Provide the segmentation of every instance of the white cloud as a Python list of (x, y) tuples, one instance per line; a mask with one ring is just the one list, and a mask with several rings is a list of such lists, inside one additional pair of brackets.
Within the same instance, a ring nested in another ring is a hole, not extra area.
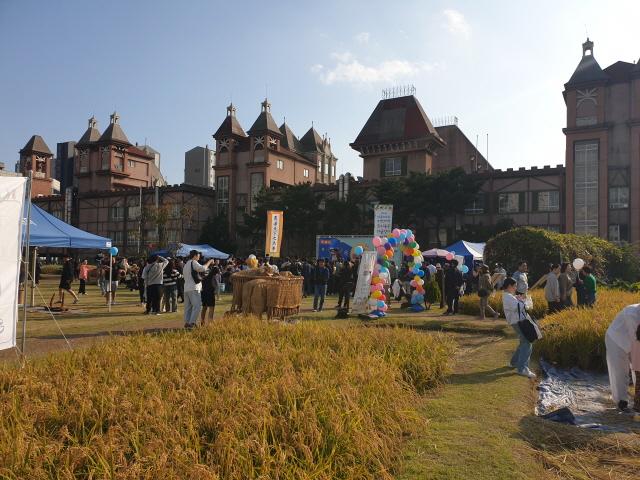
[(415, 62), (399, 59), (386, 60), (374, 65), (366, 65), (362, 63), (349, 52), (332, 53), (330, 57), (338, 62), (332, 67), (326, 67), (318, 64), (311, 67), (311, 72), (317, 75), (321, 82), (327, 85), (332, 85), (338, 83), (346, 83), (358, 85), (385, 83), (392, 83), (397, 81), (415, 77), (421, 73), (433, 70), (437, 65), (421, 62)]
[(463, 36), (467, 38), (471, 36), (471, 26), (467, 21), (462, 13), (456, 10), (452, 9), (446, 9), (442, 12), (445, 18), (445, 27), (453, 34)]
[(369, 41), (370, 37), (370, 33), (368, 32), (359, 32), (355, 37), (355, 39), (358, 43), (363, 44), (367, 44)]

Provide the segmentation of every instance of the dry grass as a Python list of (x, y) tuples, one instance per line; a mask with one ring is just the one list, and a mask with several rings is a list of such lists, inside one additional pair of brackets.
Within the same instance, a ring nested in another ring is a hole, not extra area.
[(196, 478), (200, 479), (295, 478), (388, 478), (400, 457), (403, 437), (425, 427), (425, 420), (416, 411), (420, 393), (441, 382), (454, 347), (448, 336), (397, 329), (338, 328), (312, 324), (284, 325), (248, 320), (223, 320), (199, 331), (156, 335), (141, 335), (105, 342), (86, 350), (55, 354), (31, 362), (21, 369), (4, 364), (0, 369), (0, 477), (9, 479), (72, 478)]
[(577, 366), (584, 369), (599, 370), (606, 370), (606, 351), (604, 341), (606, 330), (617, 313), (626, 306), (638, 302), (638, 294), (616, 290), (609, 290), (601, 289), (598, 293), (596, 305), (592, 309), (577, 308), (567, 309), (544, 318), (541, 323), (544, 335), (543, 339), (535, 343), (535, 349), (537, 353), (546, 359), (565, 367)]
[[(544, 290), (537, 288), (537, 289), (529, 291), (533, 301), (533, 308), (530, 313), (534, 318), (538, 319), (544, 317), (548, 309), (548, 305), (544, 296)], [(480, 300), (476, 293), (461, 297), (459, 307), (460, 314), (471, 315), (477, 316), (480, 312), (479, 305)], [(497, 290), (490, 298), (489, 303), (494, 310), (503, 314), (502, 301), (502, 292)]]
[(630, 480), (640, 478), (640, 435), (631, 433), (625, 434), (605, 434), (596, 431), (580, 429), (551, 422), (534, 417), (526, 417), (522, 422), (522, 434), (536, 451), (547, 470), (557, 478), (581, 480), (595, 479), (602, 480)]

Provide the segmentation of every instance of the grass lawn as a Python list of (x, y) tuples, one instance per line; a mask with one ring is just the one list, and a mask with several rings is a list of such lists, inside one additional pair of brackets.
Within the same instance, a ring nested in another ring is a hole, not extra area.
[[(506, 366), (516, 343), (510, 328), (501, 320), (480, 321), (468, 316), (442, 317), (439, 309), (419, 314), (391, 313), (387, 318), (364, 324), (368, 328), (402, 326), (423, 331), (445, 331), (452, 335), (458, 343), (454, 369), (445, 386), (423, 398), (419, 410), (429, 423), (429, 428), (406, 442), (404, 459), (398, 469), (397, 479), (541, 479), (545, 478), (612, 479), (640, 478), (640, 435), (603, 434), (555, 424), (539, 419), (533, 415), (536, 391), (534, 382), (516, 375)], [(74, 347), (130, 332), (182, 328), (181, 306), (178, 313), (149, 316), (142, 315), (143, 308), (139, 305), (137, 293), (122, 289), (118, 293), (117, 304), (108, 312), (96, 286), (90, 284), (87, 296), (82, 297), (79, 305), (71, 306), (72, 312), (57, 317), (58, 325), (46, 313), (31, 313), (27, 325), (27, 355), (38, 355), (53, 350), (68, 348), (60, 330)], [(336, 297), (328, 297), (325, 312), (311, 313), (311, 299), (305, 298), (299, 320), (328, 322), (336, 326), (361, 323), (358, 319), (333, 320)], [(43, 296), (48, 300), (57, 285), (57, 279), (45, 279), (41, 287)], [(216, 310), (216, 319), (229, 309), (230, 295), (223, 294)], [(12, 351), (0, 352), (0, 359), (15, 360), (18, 356)]]

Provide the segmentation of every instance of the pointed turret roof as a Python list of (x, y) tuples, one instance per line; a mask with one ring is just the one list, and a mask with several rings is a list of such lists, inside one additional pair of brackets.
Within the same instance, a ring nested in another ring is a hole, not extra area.
[(281, 146), (282, 146), (292, 151), (299, 152), (304, 151), (303, 147), (301, 143), (292, 131), (285, 121), (280, 127), (279, 130), (282, 135)]
[(593, 55), (593, 42), (587, 38), (586, 42), (582, 44), (583, 54), (582, 58), (573, 74), (565, 86), (569, 86), (574, 85), (592, 82), (599, 82), (608, 80), (608, 76), (603, 71)]
[(312, 126), (303, 136), (300, 140), (304, 152), (324, 152), (323, 141), (321, 137), (316, 130)]
[(380, 101), (351, 146), (357, 150), (357, 146), (432, 137), (442, 145), (446, 144), (439, 135), (416, 97), (410, 95), (400, 97), (384, 99)]
[(88, 121), (88, 127), (87, 129), (79, 141), (78, 140), (77, 146), (83, 146), (91, 144), (97, 142), (100, 138), (101, 134), (97, 128), (97, 121), (93, 115)]
[(131, 144), (119, 124), (119, 116), (115, 111), (110, 117), (110, 124), (98, 140), (102, 143), (118, 143), (128, 145), (130, 146)]
[(227, 115), (213, 136), (216, 139), (218, 139), (225, 136), (229, 136), (233, 135), (242, 137), (246, 137), (247, 135), (240, 124), (236, 117), (236, 110), (235, 106), (231, 103), (227, 108)]
[(52, 155), (52, 153), (46, 143), (40, 135), (33, 135), (29, 140), (25, 146), (21, 149), (19, 153), (29, 153), (34, 152)]
[(261, 112), (251, 127), (247, 132), (251, 134), (263, 132), (270, 132), (279, 135), (281, 134), (275, 121), (272, 116), (270, 112), (271, 105), (266, 98), (261, 104)]

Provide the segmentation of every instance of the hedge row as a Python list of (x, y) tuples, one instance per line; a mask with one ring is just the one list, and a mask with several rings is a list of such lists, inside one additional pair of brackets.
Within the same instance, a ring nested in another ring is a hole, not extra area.
[(597, 276), (609, 279), (619, 279), (630, 282), (638, 281), (640, 274), (640, 261), (636, 251), (630, 246), (618, 246), (608, 241), (594, 236), (570, 234), (562, 234), (538, 228), (528, 227), (518, 227), (497, 235), (487, 242), (484, 253), (485, 259), (489, 264), (502, 263), (509, 272), (513, 272), (521, 260), (527, 261), (531, 273), (530, 284), (548, 272), (549, 263), (571, 262), (576, 258), (581, 258), (594, 268)]

